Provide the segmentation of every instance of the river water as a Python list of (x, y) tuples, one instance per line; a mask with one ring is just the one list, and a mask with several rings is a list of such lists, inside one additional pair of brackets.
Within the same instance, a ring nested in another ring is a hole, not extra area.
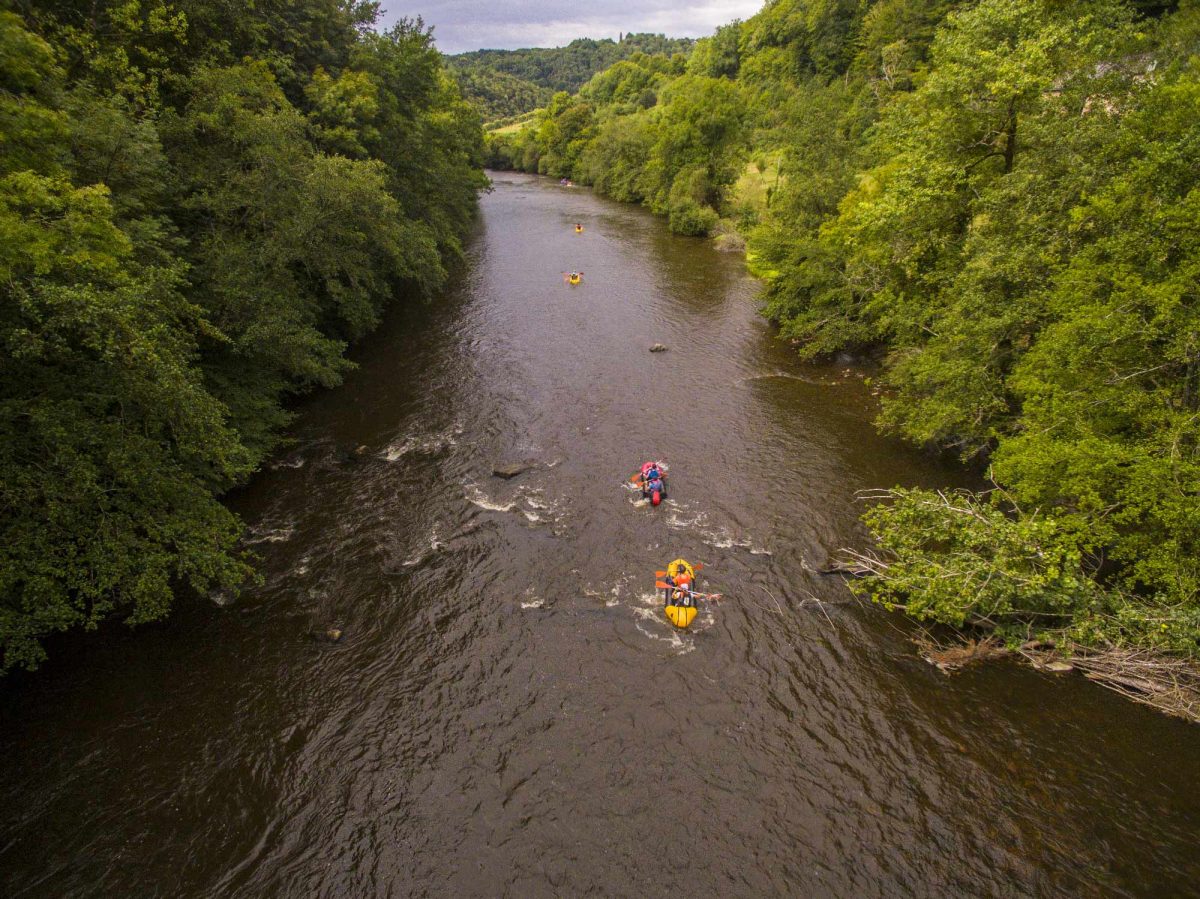
[[(185, 602), (168, 624), (54, 643), (54, 660), (37, 676), (13, 676), (0, 695), (0, 894), (7, 896), (1056, 896), (1197, 894), (1200, 729), (1145, 711), (1079, 679), (996, 664), (948, 678), (919, 659), (898, 616), (854, 602), (841, 582), (813, 573), (842, 545), (862, 545), (855, 491), (894, 484), (948, 484), (963, 476), (873, 433), (871, 390), (843, 368), (801, 366), (755, 314), (755, 287), (736, 258), (677, 235), (645, 212), (527, 176), (498, 174), (454, 289), (436, 305), (396, 314), (356, 352), (357, 372), (301, 407), (290, 448), (231, 501), (248, 522), (266, 583), (230, 607)], [(683, 633), (666, 623), (653, 589), (653, 572), (678, 555), (705, 563), (702, 584), (726, 594)], [(625, 483), (643, 460), (668, 461), (673, 494), (661, 508), (646, 508)], [(513, 481), (492, 476), (494, 464), (529, 461), (534, 467)], [(333, 625), (345, 631), (337, 645), (308, 636)], [(578, 288), (561, 282), (564, 268), (585, 272)]]

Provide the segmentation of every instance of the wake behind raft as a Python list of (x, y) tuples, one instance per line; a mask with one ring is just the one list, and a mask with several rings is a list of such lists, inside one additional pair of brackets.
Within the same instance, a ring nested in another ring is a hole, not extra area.
[(695, 590), (697, 565), (694, 566), (680, 557), (669, 564), (666, 571), (656, 571), (656, 588), (664, 590), (664, 612), (668, 621), (677, 628), (684, 629), (691, 625), (698, 613), (697, 600), (703, 598), (715, 600), (720, 598), (720, 594), (710, 594), (700, 593)]

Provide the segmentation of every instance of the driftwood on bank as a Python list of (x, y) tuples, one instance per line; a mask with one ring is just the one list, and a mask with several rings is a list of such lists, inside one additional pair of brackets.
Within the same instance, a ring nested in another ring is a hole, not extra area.
[(1000, 640), (990, 636), (976, 638), (950, 628), (944, 628), (950, 636), (940, 640), (924, 629), (914, 641), (925, 660), (947, 674), (977, 663), (1002, 658), (1018, 658), (1039, 670), (1054, 673), (1079, 672), (1088, 679), (1131, 700), (1151, 707), (1163, 713), (1200, 723), (1200, 665), (1191, 660), (1142, 649), (1116, 648), (1097, 649), (1076, 644), (1063, 645), (1041, 641), (1030, 641), (1016, 649), (1008, 649)]
[(1071, 665), (1089, 679), (1132, 700), (1152, 707), (1165, 713), (1200, 723), (1200, 666), (1190, 660), (1141, 649), (1109, 649), (1097, 650), (1074, 645), (1067, 659)]
[(824, 575), (843, 575), (858, 578), (865, 577), (874, 573), (873, 569), (865, 565), (838, 560), (832, 560), (825, 567), (818, 569), (818, 573)]

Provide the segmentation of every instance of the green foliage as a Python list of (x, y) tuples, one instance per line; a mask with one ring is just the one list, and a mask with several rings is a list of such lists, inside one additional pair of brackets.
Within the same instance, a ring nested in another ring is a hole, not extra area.
[(621, 200), (643, 202), (655, 212), (668, 216), (669, 227), (681, 234), (706, 235), (717, 222), (729, 189), (743, 169), (750, 115), (745, 91), (728, 79), (684, 73), (666, 58), (638, 55), (593, 78), (575, 98), (561, 91), (535, 121), (516, 134), (493, 134), (489, 141), (489, 165), (575, 178)]
[(483, 67), (472, 67), (458, 70), (455, 75), (464, 97), (476, 107), (485, 121), (494, 122), (519, 116), (545, 105), (554, 93), (549, 89), (511, 74)]
[(1200, 608), (1164, 597), (1143, 596), (1103, 584), (1097, 576), (1104, 540), (1084, 514), (1022, 514), (1000, 490), (984, 496), (963, 491), (949, 495), (921, 489), (895, 489), (863, 517), (878, 537), (886, 559), (869, 563), (876, 575), (851, 586), (889, 608), (900, 608), (915, 618), (953, 626), (985, 626), (1014, 646), (1031, 638), (1055, 637), (1088, 647), (1146, 647), (1195, 657), (1200, 629)]
[(1019, 640), (1029, 639), (1032, 630), (1061, 626), (1072, 614), (1092, 611), (1103, 603), (1104, 593), (1092, 578), (1095, 543), (1079, 520), (1068, 522), (1042, 516), (1013, 516), (987, 497), (963, 492), (948, 495), (920, 489), (897, 489), (863, 516), (867, 524), (881, 536), (879, 542), (888, 559), (877, 577), (865, 581), (859, 589), (889, 607), (902, 605), (911, 616), (959, 627), (969, 623), (986, 623)]
[(235, 517), (218, 501), (221, 493), (250, 474), (277, 438), (287, 394), (336, 381), (345, 369), (344, 346), (371, 328), (386, 305), (404, 297), (430, 297), (444, 281), (481, 183), (482, 134), (477, 116), (458, 94), (421, 24), (405, 22), (385, 35), (359, 33), (358, 25), (373, 18), (373, 5), (311, 0), (261, 12), (201, 2), (103, 2), (83, 7), (48, 0), (22, 4), (24, 15), (0, 12), (0, 505), (0, 670), (40, 663), (46, 634), (75, 627), (92, 628), (113, 614), (134, 625), (163, 617), (178, 590), (236, 589), (253, 576)]
[(690, 57), (687, 70), (692, 73), (712, 77), (736, 78), (738, 74), (742, 55), (740, 45), (742, 30), (740, 21), (735, 21), (719, 28), (712, 37), (698, 41)]
[[(889, 564), (869, 586), (876, 597), (922, 617), (953, 624), (983, 619), (1011, 635), (1051, 627), (1082, 643), (1150, 646), (1194, 655), (1200, 635), (1197, 392), (1197, 177), (1200, 148), (1197, 66), (1188, 58), (1194, 15), (1188, 8), (1156, 25), (1152, 41), (1137, 32), (1129, 9), (1113, 3), (1046, 4), (1021, 0), (986, 0), (946, 16), (927, 51), (906, 44), (897, 67), (887, 61), (895, 32), (877, 5), (864, 24), (874, 36), (854, 64), (878, 71), (853, 101), (831, 83), (808, 90), (783, 136), (785, 187), (772, 198), (770, 217), (752, 234), (752, 248), (774, 272), (766, 309), (810, 356), (857, 344), (885, 350), (883, 427), (915, 440), (990, 459), (1011, 503), (902, 492), (867, 516)], [(928, 10), (890, 8), (887, 18), (919, 22)], [(842, 149), (824, 155), (809, 127), (832, 138)]]
[(576, 92), (595, 75), (629, 58), (655, 56), (664, 59), (679, 55), (678, 67), (694, 45), (692, 40), (668, 38), (654, 34), (625, 34), (620, 41), (577, 39), (564, 47), (511, 50), (480, 50), (446, 57), (448, 65), (457, 78), (464, 96), (476, 105), (485, 120), (490, 121), (516, 116), (546, 105), (555, 92)]
[(538, 172), (556, 177), (573, 176), (581, 153), (594, 134), (592, 109), (588, 103), (574, 102), (566, 92), (560, 92), (553, 97), (549, 107), (541, 118), (537, 130), (537, 142), (539, 149)]

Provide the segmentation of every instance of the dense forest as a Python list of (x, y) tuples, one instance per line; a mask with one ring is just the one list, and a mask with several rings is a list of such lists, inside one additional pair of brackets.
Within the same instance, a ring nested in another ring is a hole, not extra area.
[(895, 489), (877, 497), (866, 516), (879, 548), (854, 560), (872, 572), (861, 589), (924, 620), (982, 627), (1015, 644), (1033, 640), (1090, 650), (1149, 649), (1193, 657), (1200, 653), (1200, 17), (1200, 5), (1112, 0), (875, 0), (771, 0), (759, 14), (700, 41), (688, 59), (639, 54), (594, 76), (574, 96), (561, 91), (526, 129), (489, 137), (490, 165), (574, 178), (620, 200), (644, 203), (684, 234), (713, 234), (730, 246), (746, 245), (751, 266), (765, 279), (765, 312), (805, 358), (868, 352), (881, 361), (881, 428), (927, 446), (952, 451), (985, 472), (995, 487), (980, 493)]
[(240, 523), (217, 498), (257, 468), (287, 422), (289, 396), (339, 382), (347, 344), (371, 329), (389, 304), (430, 298), (444, 283), (481, 189), (482, 132), (477, 112), (463, 100), (420, 20), (376, 32), (376, 3), (304, 0), (243, 5), (201, 0), (25, 0), (0, 9), (0, 369), (0, 668), (33, 667), (44, 658), (42, 636), (118, 615), (133, 624), (163, 617), (178, 590), (235, 589), (254, 576), (240, 544)]
[(637, 53), (666, 55), (687, 54), (693, 45), (693, 40), (669, 38), (659, 34), (624, 34), (619, 41), (608, 40), (578, 39), (563, 47), (511, 50), (479, 50), (446, 57), (447, 63), (457, 77), (464, 96), (480, 109), (485, 121), (490, 122), (518, 116), (545, 106), (556, 91), (574, 92), (597, 73)]

